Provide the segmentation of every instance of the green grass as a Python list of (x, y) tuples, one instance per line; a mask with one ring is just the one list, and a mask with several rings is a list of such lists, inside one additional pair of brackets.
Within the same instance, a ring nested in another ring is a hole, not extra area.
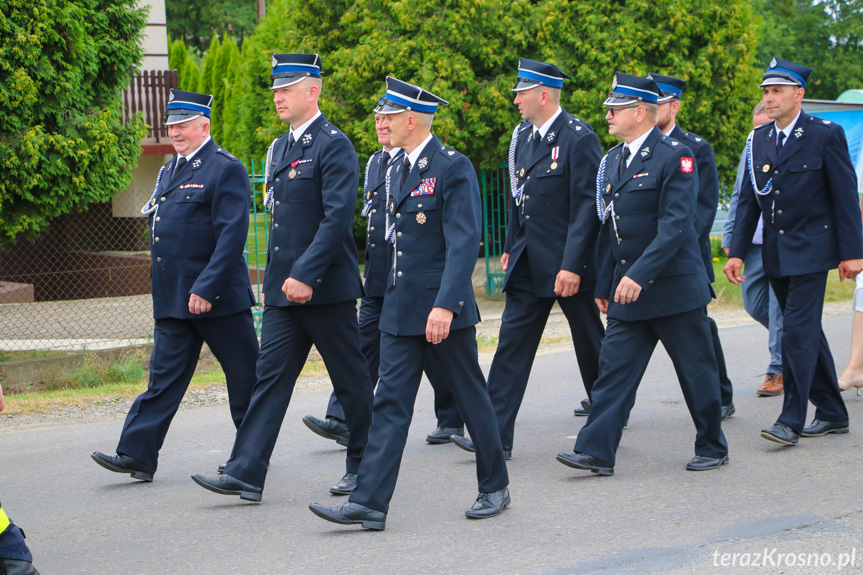
[[(718, 258), (714, 257), (713, 265), (716, 278), (714, 288), (717, 293), (717, 301), (712, 304), (722, 308), (742, 308), (743, 304), (740, 287), (736, 286), (728, 281), (723, 271), (726, 261), (725, 257)], [(854, 280), (840, 282), (837, 269), (829, 272), (825, 295), (825, 302), (830, 303), (848, 301), (852, 299), (855, 286)]]

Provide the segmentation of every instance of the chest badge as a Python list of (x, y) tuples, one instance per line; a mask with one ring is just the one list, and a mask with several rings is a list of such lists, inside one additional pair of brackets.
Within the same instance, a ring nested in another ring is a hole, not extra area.
[(647, 157), (650, 153), (650, 149), (649, 147), (645, 147), (641, 150), (640, 155), (642, 158)]
[(426, 223), (427, 219), (426, 215), (422, 212), (418, 212), (416, 216), (416, 219), (417, 223), (421, 225)]
[(558, 166), (557, 160), (559, 156), (559, 146), (555, 146), (552, 150), (551, 154), (551, 158), (552, 162), (549, 169), (553, 170), (557, 168)]
[(611, 186), (612, 187), (610, 183), (608, 183), (605, 190), (605, 194), (609, 194), (611, 190)]
[(200, 158), (196, 158), (192, 163), (192, 168), (195, 169), (199, 168), (201, 166), (201, 162), (202, 163)]
[(428, 161), (426, 157), (422, 157), (417, 163), (418, 168), (421, 169), (425, 169), (428, 164)]
[(288, 174), (288, 177), (291, 179), (295, 178), (297, 174), (297, 170), (295, 168), (291, 168), (291, 169)]
[(308, 133), (307, 133), (303, 135), (302, 139), (302, 143), (303, 145), (307, 145), (311, 143), (312, 141), (312, 135)]
[(769, 172), (771, 166), (769, 164), (765, 164), (762, 169), (762, 172), (766, 173)]
[(525, 169), (523, 168), (522, 167), (519, 173), (519, 176), (522, 177), (523, 177), (525, 173)]
[(802, 127), (799, 127), (794, 130), (794, 134), (797, 139), (799, 139), (804, 135), (804, 131)]

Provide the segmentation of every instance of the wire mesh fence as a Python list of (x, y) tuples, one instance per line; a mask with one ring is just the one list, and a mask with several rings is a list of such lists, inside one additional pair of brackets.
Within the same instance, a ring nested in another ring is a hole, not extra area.
[[(24, 242), (0, 247), (0, 360), (21, 359), (43, 352), (92, 350), (150, 343), (152, 339), (153, 326), (147, 218), (141, 217), (123, 217), (115, 214), (131, 212), (116, 203), (124, 199), (119, 195), (113, 202), (93, 205), (84, 213), (64, 215), (53, 221), (49, 231), (34, 243)], [(246, 253), (251, 281), (259, 298), (266, 255), (268, 215), (263, 206), (263, 161), (249, 163), (251, 193), (250, 222)], [(256, 308), (253, 313), (258, 321), (261, 311)]]

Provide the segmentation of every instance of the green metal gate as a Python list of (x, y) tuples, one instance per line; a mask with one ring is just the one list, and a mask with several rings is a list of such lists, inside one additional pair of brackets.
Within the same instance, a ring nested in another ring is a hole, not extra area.
[(507, 164), (503, 163), (495, 168), (480, 168), (480, 179), (483, 203), (484, 247), (486, 270), (486, 278), (485, 289), (487, 298), (501, 294), (505, 273), (500, 264), (500, 259), (505, 241), (508, 221), (509, 193), (509, 177)]
[(264, 205), (265, 175), (265, 160), (256, 161), (252, 160), (248, 164), (251, 193), (249, 230), (244, 254), (246, 258), (250, 279), (256, 296), (257, 304), (252, 310), (256, 328), (260, 335), (260, 324), (263, 308), (260, 304), (263, 280), (265, 268), (269, 231), (269, 212)]

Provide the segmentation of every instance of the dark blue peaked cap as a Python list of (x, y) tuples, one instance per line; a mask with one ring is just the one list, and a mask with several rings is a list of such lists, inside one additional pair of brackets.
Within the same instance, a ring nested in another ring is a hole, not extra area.
[(686, 81), (682, 79), (656, 73), (648, 73), (647, 78), (655, 81), (660, 89), (662, 95), (657, 102), (661, 103), (667, 102), (673, 99), (681, 99), (683, 90), (686, 85)]
[(201, 116), (211, 117), (211, 107), (213, 99), (212, 95), (191, 92), (175, 89), (171, 89), (169, 99), (165, 112), (165, 125), (170, 125), (182, 123)]
[(770, 63), (768, 68), (763, 75), (760, 87), (772, 85), (792, 85), (805, 88), (807, 82), (812, 71), (810, 68), (793, 63), (789, 61), (774, 57)]
[(386, 94), (379, 100), (374, 112), (384, 114), (394, 114), (412, 110), (420, 113), (433, 114), (437, 111), (438, 105), (448, 105), (447, 101), (415, 85), (387, 76), (386, 81)]
[(622, 106), (641, 101), (651, 103), (657, 104), (662, 92), (656, 82), (652, 79), (644, 78), (620, 72), (615, 72), (611, 91), (608, 97), (603, 104), (610, 107)]
[(272, 73), (270, 79), (273, 83), (270, 89), (273, 90), (291, 85), (310, 77), (321, 78), (321, 58), (316, 54), (274, 54), (271, 61), (272, 69)]
[(516, 86), (511, 90), (517, 92), (533, 88), (538, 86), (543, 85), (553, 88), (562, 88), (564, 79), (570, 79), (572, 78), (552, 64), (536, 61), (524, 58), (520, 58), (517, 81)]

